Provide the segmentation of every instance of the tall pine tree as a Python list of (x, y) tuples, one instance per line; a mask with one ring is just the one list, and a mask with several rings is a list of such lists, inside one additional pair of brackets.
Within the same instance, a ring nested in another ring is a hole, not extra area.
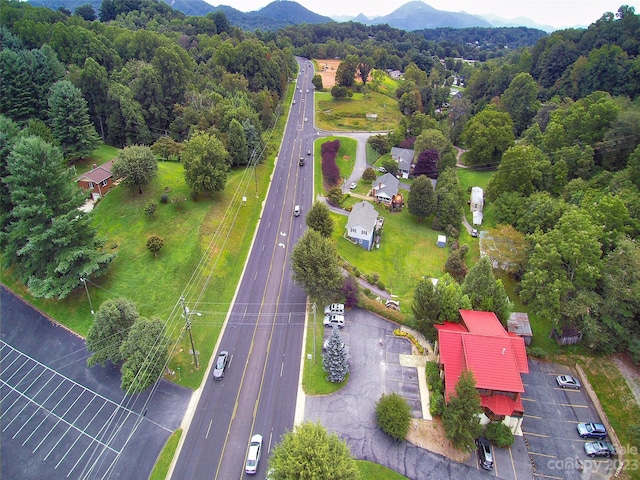
[(59, 148), (52, 146), (39, 137), (31, 136), (17, 139), (7, 160), (8, 176), (3, 179), (8, 187), (13, 207), (3, 237), (6, 241), (5, 260), (7, 264), (15, 264), (17, 274), (28, 286), (31, 293), (37, 297), (54, 298), (64, 298), (81, 283), (81, 278), (100, 275), (105, 272), (115, 255), (99, 251), (101, 246), (95, 237), (96, 232), (91, 223), (91, 216), (77, 209), (84, 203), (84, 195), (74, 182), (72, 172), (64, 167), (62, 155)]

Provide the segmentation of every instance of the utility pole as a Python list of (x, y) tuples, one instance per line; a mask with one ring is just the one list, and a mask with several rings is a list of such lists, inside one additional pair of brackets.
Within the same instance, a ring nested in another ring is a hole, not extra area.
[(92, 315), (94, 314), (94, 310), (92, 304), (85, 278), (81, 276), (80, 280), (84, 285), (88, 298), (90, 306), (91, 313)]
[(189, 333), (190, 340), (191, 344), (191, 347), (194, 359), (195, 367), (197, 369), (199, 368), (199, 364), (197, 354), (195, 348), (191, 330), (191, 325), (190, 316), (193, 315), (201, 316), (202, 314), (198, 312), (190, 312), (189, 308), (186, 306), (184, 297), (180, 297), (180, 301), (184, 311), (183, 315), (186, 321), (186, 327)]

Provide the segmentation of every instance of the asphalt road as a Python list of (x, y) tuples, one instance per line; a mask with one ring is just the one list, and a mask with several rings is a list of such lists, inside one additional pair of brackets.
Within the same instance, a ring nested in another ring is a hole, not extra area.
[[(313, 141), (317, 133), (313, 127), (313, 69), (307, 60), (298, 59), (301, 74), (296, 79), (295, 103), (291, 108), (281, 148), (252, 248), (227, 321), (216, 351), (227, 350), (232, 356), (223, 381), (213, 381), (209, 374), (201, 389), (200, 397), (184, 437), (171, 478), (176, 479), (210, 478), (231, 479), (244, 477), (244, 466), (250, 437), (257, 432), (264, 437), (262, 457), (256, 476), (264, 478), (266, 471), (266, 461), (273, 446), (285, 432), (293, 427), (306, 307), (306, 293), (292, 283), (289, 256), (296, 242), (306, 228), (304, 217), (312, 205), (313, 181), (312, 156), (307, 155), (307, 150), (313, 151)], [(302, 206), (302, 216), (293, 217), (294, 205)], [(305, 158), (305, 166), (298, 166), (300, 157)]]
[(1, 459), (0, 478), (5, 479), (78, 479), (83, 478), (148, 479), (155, 462), (171, 433), (179, 427), (191, 396), (191, 391), (161, 379), (155, 391), (149, 390), (139, 395), (125, 396), (120, 388), (120, 371), (113, 366), (86, 368), (88, 354), (83, 339), (51, 321), (3, 287), (0, 289), (1, 321), (0, 360)]

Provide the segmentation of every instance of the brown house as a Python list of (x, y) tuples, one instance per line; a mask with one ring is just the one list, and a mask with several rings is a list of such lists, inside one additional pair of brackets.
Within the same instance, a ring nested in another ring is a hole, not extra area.
[(114, 185), (112, 174), (112, 165), (113, 161), (109, 161), (102, 165), (94, 167), (92, 170), (78, 177), (77, 182), (79, 187), (90, 192), (93, 199), (95, 200), (106, 194)]

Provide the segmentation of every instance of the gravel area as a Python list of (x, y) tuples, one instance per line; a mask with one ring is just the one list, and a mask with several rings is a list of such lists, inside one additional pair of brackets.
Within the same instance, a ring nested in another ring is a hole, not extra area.
[(626, 380), (628, 385), (632, 392), (638, 404), (640, 405), (640, 369), (631, 362), (628, 358), (617, 355), (613, 357), (615, 363), (619, 370)]

